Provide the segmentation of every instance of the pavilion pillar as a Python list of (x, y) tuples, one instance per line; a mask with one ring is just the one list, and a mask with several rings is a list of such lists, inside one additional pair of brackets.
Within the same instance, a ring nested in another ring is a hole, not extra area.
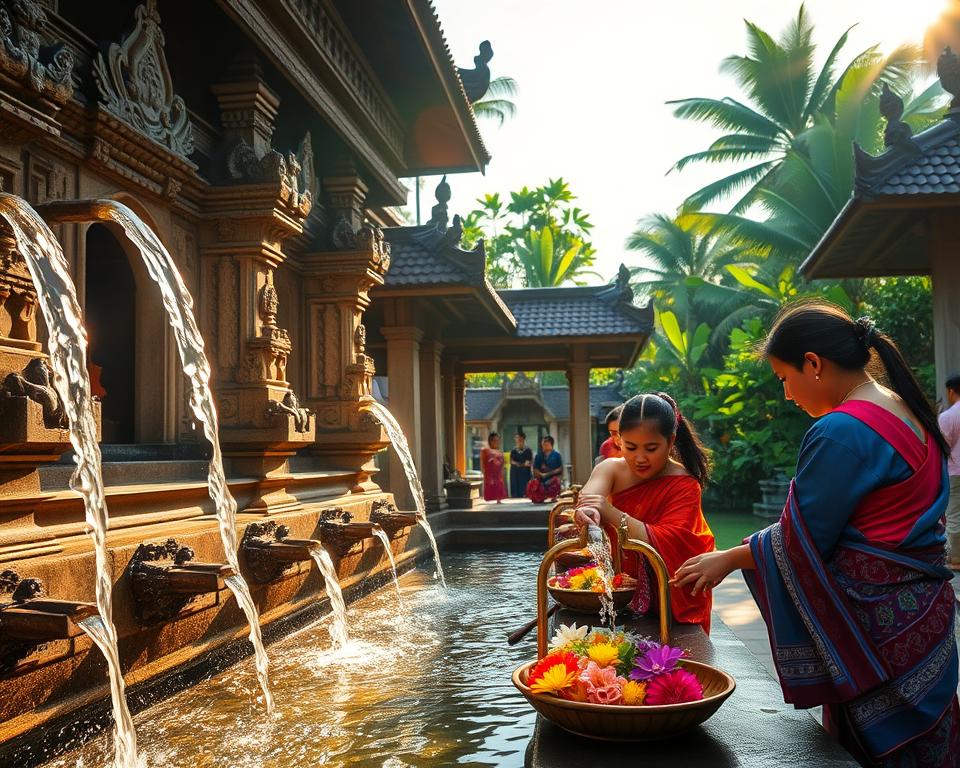
[(568, 364), (567, 375), (569, 386), (571, 462), (574, 470), (570, 482), (583, 484), (589, 476), (592, 468), (591, 422), (589, 390), (590, 362), (576, 359)]
[(428, 511), (440, 509), (445, 502), (442, 467), (443, 461), (443, 442), (442, 437), (443, 413), (443, 397), (441, 367), (442, 344), (434, 339), (421, 342), (420, 351), (420, 387), (419, 391), (421, 427), (420, 434), (420, 477)]
[(956, 257), (956, 246), (960, 230), (954, 216), (946, 211), (932, 215), (932, 233), (930, 254), (932, 270), (934, 340), (937, 399), (942, 399), (945, 379), (960, 372), (960, 303), (957, 296), (957, 287), (960, 283), (960, 261)]
[(466, 419), (465, 398), (466, 378), (461, 374), (454, 377), (454, 396), (452, 404), (454, 417), (455, 467), (463, 476), (466, 472)]
[[(417, 471), (422, 472), (421, 450), (420, 349), (423, 332), (420, 328), (413, 326), (382, 327), (381, 331), (387, 343), (388, 393), (389, 408), (406, 436)], [(408, 487), (403, 467), (395, 451), (390, 451), (390, 476), (391, 488), (400, 509), (413, 510), (416, 506), (413, 496)]]
[(443, 456), (443, 462), (448, 464), (450, 468), (456, 467), (457, 449), (456, 431), (457, 427), (456, 420), (456, 360), (449, 356), (444, 359), (442, 366), (443, 375), (442, 380)]

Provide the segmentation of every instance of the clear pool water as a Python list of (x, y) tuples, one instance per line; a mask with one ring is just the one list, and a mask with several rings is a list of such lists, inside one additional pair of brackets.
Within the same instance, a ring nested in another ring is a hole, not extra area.
[[(333, 652), (326, 619), (270, 646), (271, 681), (276, 701), (276, 713), (267, 719), (262, 702), (253, 697), (258, 688), (252, 659), (238, 665), (135, 716), (141, 753), (150, 768), (223, 766), (230, 768), (269, 768), (361, 766), (396, 768), (431, 766), (521, 766), (535, 715), (509, 681), (513, 669), (535, 653), (532, 635), (513, 649), (506, 645), (506, 634), (530, 618), (535, 605), (535, 573), (541, 556), (530, 553), (472, 552), (444, 555), (449, 589), (445, 592), (432, 580), (432, 571), (411, 571), (400, 578), (405, 611), (397, 615), (397, 595), (390, 585), (348, 607), (350, 642), (344, 650)], [(98, 768), (109, 765), (113, 750), (105, 736), (47, 765)]]

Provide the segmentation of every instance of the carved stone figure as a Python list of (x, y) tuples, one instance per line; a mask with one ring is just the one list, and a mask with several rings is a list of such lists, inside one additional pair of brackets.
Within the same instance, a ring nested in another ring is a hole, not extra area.
[(28, 363), (21, 374), (13, 373), (8, 374), (0, 387), (0, 397), (26, 397), (42, 405), (45, 426), (50, 429), (61, 429), (67, 427), (67, 420), (65, 411), (58, 395), (51, 382), (51, 372), (43, 358), (35, 358)]
[(33, 91), (59, 105), (63, 105), (71, 97), (73, 90), (72, 74), (75, 56), (61, 42), (45, 47), (42, 40), (48, 18), (42, 4), (33, 0), (1, 0), (0, 5), (0, 71), (15, 80), (22, 82)]
[(902, 98), (890, 89), (888, 84), (884, 82), (879, 103), (880, 112), (887, 122), (884, 132), (884, 143), (886, 147), (894, 146), (913, 151), (920, 151), (912, 139), (912, 128), (902, 120), (904, 112), (904, 104)]
[(279, 308), (279, 299), (278, 294), (274, 286), (270, 284), (265, 284), (260, 291), (258, 305), (258, 312), (261, 320), (267, 327), (276, 327), (276, 321)]
[(164, 51), (164, 42), (156, 0), (147, 0), (146, 4), (139, 5), (135, 11), (136, 23), (132, 32), (119, 44), (111, 44), (106, 59), (99, 53), (93, 65), (93, 71), (103, 105), (109, 112), (181, 156), (188, 157), (194, 150), (193, 128), (183, 99), (175, 94)]
[(948, 45), (938, 59), (937, 68), (937, 74), (943, 87), (953, 98), (950, 105), (951, 109), (960, 109), (960, 58)]
[[(286, 206), (303, 218), (310, 214), (313, 198), (311, 192), (307, 189), (305, 181), (311, 178), (313, 166), (312, 144), (306, 139), (300, 144), (300, 155), (289, 151), (286, 157), (272, 148), (259, 157), (253, 147), (243, 138), (239, 137), (235, 140), (227, 154), (225, 164), (228, 177), (237, 182), (270, 182), (279, 181), (281, 186), (280, 197)], [(309, 170), (304, 172), (305, 167)]]
[(492, 46), (489, 41), (484, 41), (480, 44), (478, 55), (474, 57), (475, 68), (469, 69), (457, 68), (466, 96), (471, 104), (477, 102), (486, 95), (490, 82), (490, 70), (488, 65), (493, 56)]
[(301, 405), (298, 398), (291, 388), (286, 393), (281, 401), (271, 401), (267, 408), (267, 413), (272, 416), (275, 415), (287, 414), (293, 417), (294, 429), (299, 433), (309, 432), (311, 411)]

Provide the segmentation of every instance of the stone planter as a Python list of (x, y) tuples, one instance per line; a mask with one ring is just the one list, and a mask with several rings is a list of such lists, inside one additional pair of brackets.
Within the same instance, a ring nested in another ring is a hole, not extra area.
[(753, 514), (766, 521), (774, 522), (779, 519), (786, 501), (790, 486), (791, 478), (781, 472), (771, 479), (758, 482), (762, 496), (762, 500), (753, 504)]

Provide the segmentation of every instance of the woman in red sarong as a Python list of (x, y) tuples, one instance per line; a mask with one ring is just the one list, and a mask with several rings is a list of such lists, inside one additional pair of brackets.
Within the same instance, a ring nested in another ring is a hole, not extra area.
[(488, 446), (482, 448), (480, 457), (483, 477), (483, 498), (487, 501), (495, 501), (499, 504), (502, 499), (508, 496), (504, 478), (504, 456), (500, 448), (500, 438), (497, 432), (491, 432), (488, 438)]
[[(596, 466), (580, 493), (576, 516), (578, 525), (593, 523), (612, 528), (625, 527), (629, 537), (650, 543), (663, 559), (670, 574), (688, 558), (715, 550), (714, 537), (702, 513), (701, 494), (708, 472), (705, 452), (693, 428), (682, 416), (673, 399), (663, 393), (638, 395), (625, 403), (620, 416), (620, 439), (622, 458), (607, 459)], [(691, 595), (687, 590), (671, 589), (671, 605), (674, 620), (684, 623), (699, 624), (709, 633), (712, 600), (709, 592)], [(646, 568), (640, 566), (636, 554), (626, 552), (623, 561), (624, 570), (639, 579), (634, 608), (645, 613), (656, 590), (650, 590)]]

